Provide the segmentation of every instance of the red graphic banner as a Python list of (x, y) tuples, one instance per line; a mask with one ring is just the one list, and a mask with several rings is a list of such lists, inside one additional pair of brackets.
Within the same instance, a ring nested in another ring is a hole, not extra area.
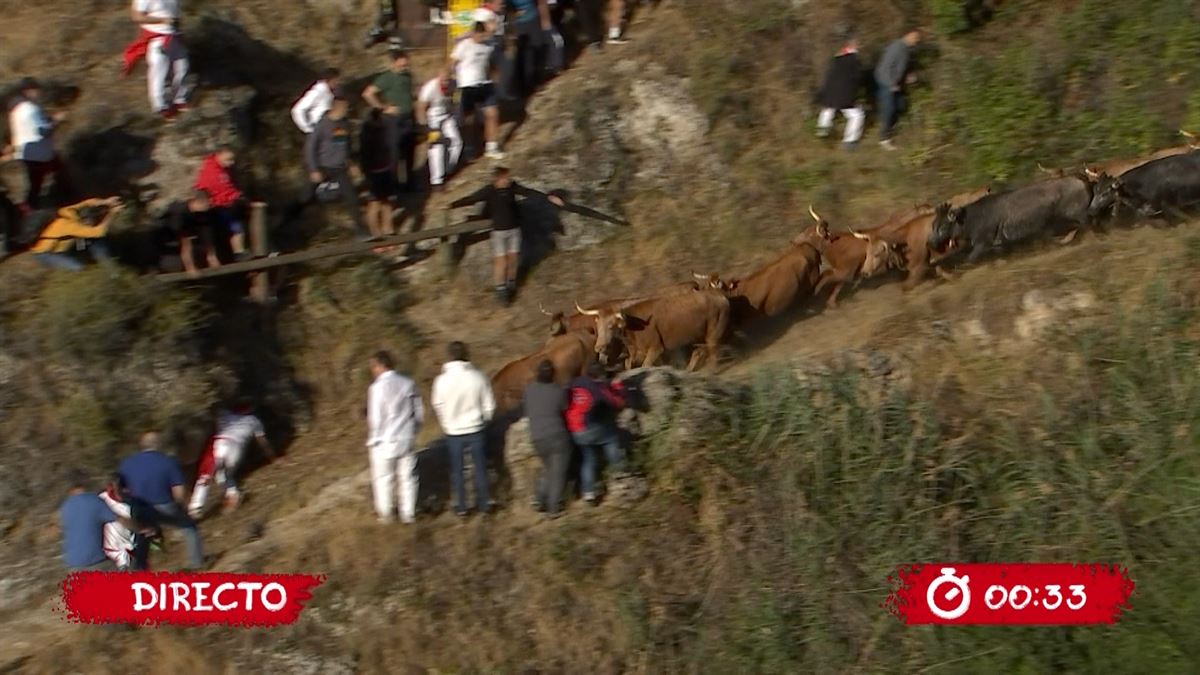
[(75, 623), (207, 625), (221, 625), (243, 627), (266, 627), (290, 624), (296, 621), (315, 588), (325, 580), (325, 576), (293, 574), (169, 573), (74, 572), (63, 582), (63, 597), (67, 619)]
[(932, 563), (901, 566), (889, 579), (893, 588), (883, 606), (907, 624), (977, 625), (1082, 625), (1115, 623), (1130, 604), (1135, 585), (1125, 568), (1105, 564), (1024, 563), (978, 564), (974, 563)]

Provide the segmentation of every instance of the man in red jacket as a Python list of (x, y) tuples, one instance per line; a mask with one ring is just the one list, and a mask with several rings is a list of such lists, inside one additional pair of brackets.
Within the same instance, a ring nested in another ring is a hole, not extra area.
[(205, 158), (196, 179), (194, 187), (209, 193), (212, 212), (217, 222), (229, 235), (231, 249), (237, 258), (245, 257), (244, 195), (235, 183), (231, 171), (236, 161), (236, 156), (231, 147), (223, 146)]
[(624, 471), (624, 465), (615, 417), (626, 405), (624, 389), (620, 383), (608, 383), (605, 368), (599, 361), (589, 364), (586, 377), (575, 378), (569, 385), (569, 401), (565, 415), (566, 424), (574, 442), (581, 449), (581, 489), (584, 501), (592, 506), (596, 504), (597, 455), (603, 451), (609, 469), (616, 472)]

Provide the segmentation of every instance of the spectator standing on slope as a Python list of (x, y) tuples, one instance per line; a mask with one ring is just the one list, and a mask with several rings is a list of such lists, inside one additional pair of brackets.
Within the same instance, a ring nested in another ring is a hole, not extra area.
[(858, 45), (856, 37), (850, 36), (845, 41), (837, 56), (833, 58), (827, 71), (824, 83), (818, 96), (818, 104), (822, 107), (818, 120), (818, 135), (823, 138), (831, 133), (836, 112), (840, 111), (847, 121), (843, 137), (843, 146), (847, 149), (852, 149), (861, 139), (865, 117), (863, 109), (858, 102), (858, 97), (862, 75), (862, 66), (858, 54)]
[(544, 360), (537, 365), (536, 381), (526, 388), (522, 401), (523, 415), (528, 418), (530, 439), (542, 463), (537, 482), (534, 506), (551, 518), (559, 517), (567, 470), (573, 448), (564, 417), (568, 407), (567, 393), (563, 387), (554, 382), (555, 371), (552, 361)]
[(551, 18), (546, 0), (510, 0), (516, 14), (512, 22), (513, 31), (516, 37), (516, 48), (513, 69), (514, 86), (509, 87), (509, 93), (525, 98), (531, 96), (540, 82), (540, 69), (547, 41), (552, 30)]
[(582, 454), (581, 475), (581, 488), (585, 502), (595, 506), (597, 498), (598, 455), (603, 452), (610, 470), (623, 471), (623, 459), (616, 424), (616, 414), (626, 406), (621, 384), (610, 384), (606, 378), (605, 366), (598, 362), (594, 362), (589, 365), (586, 376), (577, 378), (570, 383), (570, 401), (566, 415), (567, 428)]
[(398, 187), (396, 175), (396, 153), (389, 141), (390, 135), (381, 110), (371, 108), (360, 129), (359, 162), (366, 179), (367, 187), (366, 221), (371, 235), (378, 238), (396, 233), (393, 216)]
[(68, 472), (68, 496), (59, 508), (59, 516), (62, 541), (62, 555), (64, 566), (73, 571), (110, 571), (117, 568), (106, 554), (104, 548), (104, 526), (116, 522), (128, 528), (132, 523), (121, 518), (96, 494), (87, 489), (87, 476), (80, 470), (74, 469)]
[(450, 460), (456, 514), (460, 517), (468, 515), (464, 474), (464, 457), (469, 454), (472, 459), (472, 471), (474, 475), (476, 510), (483, 514), (491, 513), (488, 481), (487, 464), (486, 429), (496, 408), (489, 380), (470, 362), (466, 345), (458, 341), (450, 343), (448, 350), (449, 361), (443, 365), (441, 374), (435, 379), (432, 389), (432, 404), (445, 437)]
[(59, 183), (62, 173), (62, 165), (55, 148), (53, 134), (56, 128), (65, 118), (65, 113), (47, 114), (41, 105), (42, 87), (34, 78), (24, 78), (18, 85), (18, 95), (9, 113), (9, 131), (14, 159), (20, 161), (24, 168), (27, 181), (27, 191), (24, 200), (16, 205), (24, 215), (42, 206), (40, 202), (45, 179), (52, 177)]
[(450, 57), (451, 64), (454, 69), (460, 96), (463, 117), (477, 118), (481, 111), (483, 119), (483, 133), (485, 140), (485, 156), (490, 159), (499, 160), (504, 158), (497, 141), (499, 118), (498, 100), (491, 75), (493, 46), (488, 42), (489, 36), (485, 24), (476, 22), (471, 34), (457, 43)]
[(487, 42), (493, 47), (492, 56), (492, 70), (496, 74), (494, 81), (497, 97), (508, 102), (514, 98), (508, 88), (511, 84), (512, 72), (512, 63), (507, 54), (507, 46), (505, 36), (505, 9), (503, 0), (488, 0), (472, 14), (472, 21), (476, 23), (483, 23), (487, 29), (489, 37)]
[(424, 420), (423, 402), (415, 383), (409, 378), (396, 373), (391, 355), (385, 351), (379, 351), (370, 358), (369, 365), (374, 379), (368, 390), (368, 444), (374, 501), (378, 519), (382, 524), (394, 520), (398, 500), (400, 521), (407, 524), (415, 521), (419, 482), (417, 467), (416, 440)]
[(463, 149), (463, 142), (453, 110), (453, 85), (448, 68), (444, 68), (437, 76), (424, 84), (420, 91), (415, 111), (417, 122), (428, 129), (427, 148), (430, 183), (434, 191), (441, 191), (447, 174), (457, 166)]
[(209, 195), (212, 214), (215, 224), (223, 230), (221, 234), (228, 237), (231, 250), (234, 256), (240, 259), (246, 257), (245, 232), (245, 202), (243, 193), (234, 180), (232, 170), (236, 162), (236, 154), (230, 146), (223, 146), (204, 159), (194, 185), (197, 190), (203, 190)]
[(372, 81), (363, 92), (363, 98), (371, 107), (383, 111), (391, 136), (391, 144), (396, 150), (398, 159), (397, 164), (403, 166), (406, 174), (402, 183), (406, 188), (413, 188), (413, 168), (415, 145), (415, 121), (413, 116), (414, 100), (414, 85), (413, 76), (409, 68), (409, 58), (407, 52), (400, 46), (388, 49), (389, 67)]
[(340, 85), (340, 71), (336, 68), (326, 68), (321, 74), (319, 79), (313, 84), (291, 108), (291, 117), (296, 126), (305, 134), (310, 134), (321, 119), (331, 106)]
[(187, 108), (190, 92), (186, 83), (189, 67), (188, 53), (179, 35), (180, 9), (180, 0), (132, 0), (131, 19), (141, 27), (139, 37), (125, 50), (124, 71), (126, 75), (143, 56), (147, 62), (147, 76), (150, 102), (153, 110), (167, 121), (171, 121)]
[(874, 73), (877, 90), (877, 100), (881, 139), (880, 146), (887, 150), (896, 150), (892, 138), (893, 127), (906, 109), (906, 100), (903, 93), (911, 65), (911, 51), (922, 41), (922, 32), (918, 29), (913, 29), (887, 47), (876, 66)]
[(254, 415), (252, 406), (247, 402), (238, 402), (231, 411), (222, 411), (218, 417), (217, 430), (201, 458), (197, 478), (188, 507), (188, 515), (196, 519), (202, 514), (206, 505), (209, 485), (215, 481), (225, 488), (224, 502), (227, 509), (237, 509), (241, 501), (240, 474), (247, 450), (252, 441), (256, 443), (270, 462), (274, 461), (275, 453), (266, 436), (264, 424)]
[[(484, 215), (490, 218), (493, 228), (490, 236), (493, 252), (493, 266), (496, 298), (500, 303), (510, 304), (515, 294), (522, 239), (519, 210), (516, 198), (518, 194), (528, 197), (540, 194), (517, 183), (512, 179), (510, 170), (505, 165), (494, 168), (492, 182), (475, 192), (451, 202), (446, 208), (452, 209), (480, 202), (484, 203)], [(556, 206), (563, 207), (564, 201), (556, 195), (548, 195), (547, 199)]]
[(297, 217), (304, 207), (314, 201), (322, 202), (340, 200), (360, 239), (365, 241), (374, 238), (365, 227), (357, 190), (354, 184), (354, 177), (359, 171), (352, 161), (352, 135), (348, 117), (348, 102), (343, 98), (335, 98), (333, 104), (308, 137), (305, 146), (305, 164), (309, 173), (309, 187), (301, 202), (290, 209), (285, 221), (289, 222)]
[(194, 521), (185, 512), (185, 501), (183, 473), (178, 461), (158, 451), (160, 439), (156, 432), (146, 432), (141, 439), (139, 452), (126, 458), (120, 465), (118, 472), (129, 489), (131, 496), (151, 506), (157, 523), (171, 526), (181, 530), (186, 541), (190, 569), (201, 569), (205, 563), (199, 531)]

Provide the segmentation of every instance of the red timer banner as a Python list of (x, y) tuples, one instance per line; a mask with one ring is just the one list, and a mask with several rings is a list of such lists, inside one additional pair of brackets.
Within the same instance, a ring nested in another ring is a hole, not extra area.
[(68, 576), (63, 585), (63, 599), (68, 620), (80, 623), (108, 623), (251, 626), (276, 626), (295, 622), (315, 588), (325, 580), (323, 576), (291, 574), (165, 573), (75, 572)]
[(932, 563), (901, 566), (889, 579), (893, 589), (885, 602), (885, 608), (907, 624), (980, 625), (1079, 625), (1115, 623), (1129, 604), (1135, 586), (1126, 569), (1103, 564), (1013, 563), (991, 564), (961, 563)]

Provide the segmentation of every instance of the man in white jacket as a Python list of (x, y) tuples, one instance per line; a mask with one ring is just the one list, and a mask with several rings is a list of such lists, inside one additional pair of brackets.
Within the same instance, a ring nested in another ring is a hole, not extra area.
[(374, 379), (368, 391), (368, 416), (369, 434), (367, 445), (369, 449), (374, 501), (379, 520), (384, 523), (392, 522), (395, 510), (394, 498), (398, 491), (400, 519), (405, 523), (414, 523), (419, 484), (416, 469), (417, 460), (415, 443), (423, 421), (423, 404), (420, 394), (412, 380), (395, 372), (392, 358), (386, 351), (379, 351), (370, 358), (369, 364)]
[(475, 500), (477, 511), (487, 514), (491, 509), (488, 488), (485, 429), (492, 418), (495, 407), (491, 386), (487, 378), (469, 362), (467, 346), (457, 340), (449, 345), (449, 361), (443, 367), (432, 388), (433, 406), (446, 439), (452, 473), (451, 478), (454, 489), (456, 514), (464, 518), (467, 514), (464, 475), (464, 455), (470, 451), (475, 482)]
[(340, 70), (331, 67), (324, 70), (320, 77), (291, 108), (291, 117), (298, 128), (305, 134), (310, 134), (332, 104), (335, 97), (335, 90), (339, 88)]

